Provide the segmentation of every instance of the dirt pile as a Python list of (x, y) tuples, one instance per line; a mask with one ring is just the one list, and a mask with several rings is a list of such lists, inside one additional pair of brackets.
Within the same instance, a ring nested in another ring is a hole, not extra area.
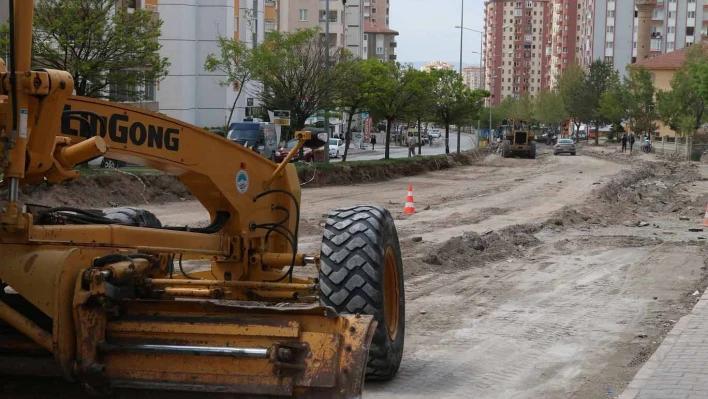
[(472, 232), (466, 233), (462, 236), (451, 238), (436, 250), (423, 258), (424, 263), (435, 266), (435, 271), (454, 272), (473, 267), (479, 267), (487, 263), (509, 258), (522, 256), (525, 248), (537, 245), (541, 242), (533, 234), (540, 230), (538, 226), (528, 225), (509, 226), (496, 232), (491, 232), (482, 235)]
[(449, 169), (454, 167), (472, 165), (482, 162), (489, 151), (482, 149), (468, 151), (458, 154), (425, 157), (411, 160), (394, 159), (389, 161), (359, 162), (349, 162), (341, 164), (319, 165), (298, 168), (298, 176), (305, 187), (312, 187), (336, 185), (362, 184), (390, 180), (406, 176), (412, 176), (434, 171)]
[[(107, 207), (129, 205), (154, 204), (172, 202), (187, 199), (193, 199), (189, 191), (176, 177), (160, 173), (135, 175), (123, 172), (108, 173), (90, 176), (83, 176), (77, 179), (56, 184), (43, 184), (23, 187), (20, 194), (21, 203), (35, 204), (49, 206), (60, 206), (69, 205), (79, 207)], [(3, 188), (0, 192), (0, 206), (4, 204), (7, 190)]]

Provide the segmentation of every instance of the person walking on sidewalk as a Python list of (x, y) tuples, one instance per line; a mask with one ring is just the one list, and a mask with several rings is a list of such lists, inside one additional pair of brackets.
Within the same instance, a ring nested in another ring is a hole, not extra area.
[(628, 139), (626, 134), (624, 134), (621, 139), (622, 147), (621, 151), (622, 153), (626, 152), (627, 148), (627, 143)]
[(376, 137), (375, 135), (371, 135), (370, 144), (371, 142), (372, 147), (372, 151), (376, 150), (375, 149), (376, 141)]
[(629, 137), (630, 150), (630, 154), (632, 154), (633, 150), (633, 146), (635, 142), (635, 137), (633, 133), (631, 133)]
[(411, 157), (415, 156), (415, 137), (414, 139), (413, 135), (410, 135), (408, 139), (408, 145), (409, 151), (408, 156)]

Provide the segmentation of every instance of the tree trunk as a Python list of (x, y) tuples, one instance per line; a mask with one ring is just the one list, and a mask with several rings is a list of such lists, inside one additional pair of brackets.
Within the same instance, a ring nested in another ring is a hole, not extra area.
[(449, 144), (449, 136), (450, 128), (449, 123), (445, 123), (445, 153), (448, 154), (450, 153)]
[(389, 159), (390, 153), (390, 149), (391, 129), (391, 123), (390, 118), (388, 118), (386, 124), (386, 132), (385, 153), (385, 159)]
[(418, 129), (418, 155), (422, 155), (422, 149), (421, 130), (421, 120), (419, 117), (417, 121)]
[(345, 148), (344, 153), (342, 157), (342, 162), (346, 162), (347, 157), (348, 153), (348, 149), (350, 145), (351, 141), (351, 126), (353, 118), (354, 113), (352, 112), (353, 113), (349, 113), (345, 135)]
[(224, 126), (225, 133), (229, 134), (228, 133), (229, 127), (238, 101), (242, 92), (243, 86), (242, 82), (239, 82), (239, 89), (236, 97), (230, 109), (229, 117), (228, 118), (226, 124), (226, 126)]
[(595, 124), (595, 145), (598, 146), (599, 144), (599, 121), (596, 121)]

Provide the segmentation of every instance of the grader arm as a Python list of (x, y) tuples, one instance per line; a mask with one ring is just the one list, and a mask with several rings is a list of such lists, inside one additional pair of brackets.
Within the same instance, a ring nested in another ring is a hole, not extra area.
[[(73, 79), (66, 71), (30, 69), (30, 56), (33, 1), (11, 1), (12, 63), (5, 72), (0, 61), (0, 88), (6, 97), (0, 104), (0, 153), (8, 202), (0, 215), (0, 375), (57, 375), (105, 394), (116, 388), (139, 388), (304, 398), (360, 398), (365, 374), (381, 379), (393, 378), (401, 362), (404, 330), (402, 267), (398, 238), (389, 212), (374, 207), (335, 212), (326, 234), (323, 255), (298, 253), (300, 187), (295, 167), (287, 162), (277, 165), (254, 152), (207, 131), (160, 114), (99, 100), (72, 96)], [(101, 155), (174, 174), (207, 209), (212, 221), (207, 227), (163, 226), (151, 213), (140, 210), (127, 219), (102, 210), (21, 206), (19, 187), (40, 182), (59, 182), (79, 176), (73, 166)], [(320, 278), (298, 278), (293, 270), (308, 265), (316, 269)], [(319, 140), (307, 132), (296, 132), (299, 142), (292, 155), (303, 145)], [(202, 261), (208, 268), (184, 270), (183, 259)]]

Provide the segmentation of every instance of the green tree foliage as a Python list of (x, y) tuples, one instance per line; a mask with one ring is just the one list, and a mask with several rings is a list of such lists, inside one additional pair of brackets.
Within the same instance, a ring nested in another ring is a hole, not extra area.
[(351, 142), (351, 128), (353, 116), (367, 110), (372, 96), (372, 87), (367, 83), (372, 69), (378, 61), (374, 59), (364, 60), (352, 57), (346, 57), (341, 63), (339, 70), (343, 75), (334, 92), (334, 96), (337, 100), (338, 107), (347, 114), (345, 141), (346, 143), (344, 153), (342, 157), (343, 162), (347, 160), (348, 149)]
[(580, 125), (584, 122), (588, 122), (591, 109), (583, 92), (586, 78), (586, 74), (579, 66), (574, 64), (568, 67), (559, 78), (558, 85), (558, 91), (567, 113), (572, 120), (576, 127), (576, 132), (579, 131)]
[(534, 100), (527, 94), (525, 94), (517, 100), (513, 102), (509, 115), (512, 118), (525, 120), (530, 122), (534, 116)]
[(599, 126), (607, 121), (603, 113), (601, 105), (601, 100), (604, 94), (611, 90), (612, 87), (619, 82), (618, 73), (613, 69), (611, 64), (599, 59), (591, 64), (582, 86), (582, 90), (578, 95), (582, 98), (584, 105), (589, 112), (589, 119), (595, 127), (595, 144), (599, 145)]
[(651, 76), (648, 70), (643, 67), (638, 68), (640, 69), (630, 68), (629, 75), (624, 78), (624, 82), (619, 86), (626, 92), (623, 103), (627, 111), (626, 113), (630, 129), (641, 136), (650, 135), (656, 131), (657, 127), (655, 122), (658, 117), (654, 104), (655, 91)]
[(330, 71), (326, 71), (327, 41), (318, 29), (307, 29), (294, 32), (271, 32), (262, 43), (253, 50), (253, 78), (262, 84), (262, 89), (258, 95), (265, 108), (290, 110), (292, 128), (297, 131), (303, 128), (307, 119), (319, 110), (333, 107), (333, 95), (343, 74), (338, 69), (344, 65), (341, 61), (348, 56), (346, 50), (333, 46), (329, 46)]
[(534, 118), (540, 122), (550, 126), (560, 127), (569, 117), (568, 113), (565, 108), (563, 101), (559, 92), (554, 90), (543, 90), (536, 99), (534, 109)]
[(434, 117), (431, 110), (434, 98), (431, 94), (436, 82), (432, 74), (422, 71), (412, 70), (411, 73), (417, 81), (418, 89), (417, 87), (418, 95), (413, 97), (407, 117), (414, 121), (417, 127), (418, 133), (418, 154), (422, 155), (422, 133), (423, 135), (422, 121)]
[(369, 102), (369, 108), (374, 120), (386, 120), (385, 160), (390, 158), (391, 129), (392, 123), (396, 120), (410, 114), (414, 98), (424, 94), (417, 71), (408, 66), (404, 66), (399, 63), (387, 62), (371, 62), (369, 70), (369, 79), (366, 84), (370, 87), (372, 95)]
[[(76, 95), (120, 101), (141, 101), (150, 96), (145, 87), (151, 87), (167, 75), (169, 64), (168, 60), (159, 56), (160, 47), (158, 40), (161, 31), (162, 21), (153, 17), (153, 12), (137, 8), (130, 13), (124, 8), (116, 7), (116, 0), (38, 0), (35, 4), (33, 27), (32, 68), (48, 68), (68, 71), (73, 76)], [(0, 30), (0, 46), (5, 54), (9, 54), (9, 27), (6, 23)]]
[(482, 107), (482, 99), (487, 97), (489, 93), (483, 90), (478, 90), (472, 91), (465, 86), (461, 76), (454, 71), (446, 70), (435, 70), (430, 72), (435, 84), (432, 93), (433, 101), (432, 110), (436, 120), (445, 126), (446, 140), (445, 138), (446, 153), (449, 153), (449, 129), (451, 124), (459, 124), (468, 123), (472, 120), (476, 119)]
[(224, 128), (227, 132), (229, 123), (230, 124), (238, 101), (245, 87), (251, 80), (254, 70), (252, 52), (244, 42), (223, 37), (218, 37), (218, 44), (220, 51), (220, 55), (210, 54), (206, 58), (204, 69), (209, 72), (221, 72), (225, 77), (218, 83), (222, 86), (229, 87), (235, 87), (237, 91), (236, 97), (230, 109), (229, 116)]
[[(689, 52), (685, 63), (676, 73), (672, 79), (670, 91), (658, 91), (657, 96), (657, 112), (662, 121), (673, 130), (681, 134), (691, 134), (704, 123), (708, 98), (708, 51), (702, 46), (695, 46)], [(689, 116), (693, 121), (693, 127), (690, 131), (685, 128)]]

